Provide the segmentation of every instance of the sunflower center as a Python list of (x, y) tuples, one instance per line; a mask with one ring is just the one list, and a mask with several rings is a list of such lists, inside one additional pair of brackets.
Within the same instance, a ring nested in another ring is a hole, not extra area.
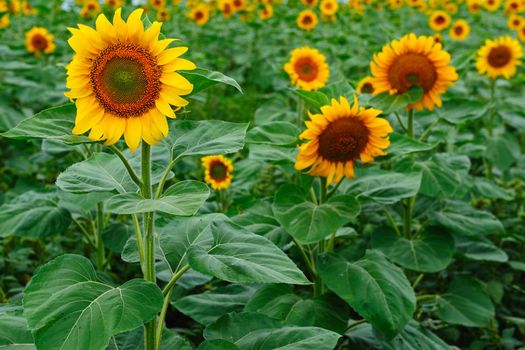
[(357, 118), (341, 118), (331, 123), (319, 136), (319, 154), (325, 159), (334, 162), (344, 162), (356, 159), (365, 148), (368, 142), (368, 130), (364, 124)]
[(488, 63), (493, 67), (499, 68), (504, 66), (508, 64), (512, 58), (512, 54), (510, 50), (507, 46), (497, 46), (491, 50), (488, 56)]
[(155, 101), (158, 97), (160, 92), (160, 83), (161, 69), (148, 51), (134, 44), (118, 43), (103, 50), (94, 61), (90, 74), (90, 79), (96, 98), (104, 107), (106, 111), (121, 117), (141, 116), (155, 106)]
[(374, 91), (373, 85), (371, 83), (367, 82), (368, 83), (364, 83), (361, 89), (362, 93), (368, 94), (372, 94)]
[(197, 11), (195, 14), (195, 19), (197, 20), (201, 20), (204, 16), (204, 15), (201, 11)]
[(392, 65), (388, 73), (388, 79), (392, 86), (400, 93), (404, 93), (411, 87), (415, 85), (422, 87), (425, 92), (431, 90), (437, 79), (437, 73), (435, 67), (429, 59), (422, 55), (414, 53), (407, 53), (397, 58), (397, 59)]
[(307, 15), (303, 17), (302, 22), (305, 25), (311, 24), (313, 21), (310, 15)]
[(461, 26), (458, 26), (454, 27), (454, 33), (457, 35), (461, 35), (463, 32), (463, 27)]
[(31, 43), (34, 48), (40, 50), (45, 50), (48, 46), (48, 42), (46, 38), (40, 34), (35, 34), (31, 39)]
[(443, 16), (439, 15), (435, 18), (435, 23), (440, 25), (445, 23), (445, 18)]
[(214, 180), (219, 181), (224, 180), (227, 176), (228, 171), (227, 167), (223, 163), (219, 161), (214, 161), (210, 166), (210, 175)]
[(299, 59), (295, 64), (295, 70), (298, 75), (300, 80), (308, 82), (315, 80), (318, 74), (319, 69), (316, 63), (310, 58), (305, 57)]

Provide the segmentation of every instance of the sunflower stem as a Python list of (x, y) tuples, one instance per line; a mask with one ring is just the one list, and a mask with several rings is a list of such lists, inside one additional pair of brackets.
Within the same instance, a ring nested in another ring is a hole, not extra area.
[(143, 185), (142, 181), (138, 176), (127, 159), (124, 155), (116, 146), (112, 145), (108, 147), (111, 149), (111, 150), (122, 162), (131, 178), (138, 187), (142, 189)]
[(155, 198), (157, 199), (161, 197), (166, 182), (172, 169), (175, 165), (177, 159), (173, 160), (171, 160), (164, 172), (160, 181), (157, 187), (157, 192), (156, 190)]
[[(487, 129), (488, 129), (489, 137), (492, 138), (493, 134), (494, 123), (495, 113), (496, 111), (494, 107), (495, 103), (495, 87), (496, 79), (491, 79), (489, 84), (490, 96), (490, 102), (491, 106), (490, 107), (488, 124)], [(492, 164), (490, 160), (484, 157), (485, 174), (488, 179), (493, 179), (492, 168)]]
[(303, 99), (300, 97), (298, 97), (297, 108), (297, 125), (300, 129), (303, 127), (304, 113), (304, 108), (305, 108)]
[(99, 202), (97, 205), (97, 223), (95, 232), (97, 233), (95, 237), (96, 241), (96, 258), (97, 268), (99, 271), (103, 271), (105, 264), (105, 260), (104, 243), (102, 239), (102, 233), (104, 226), (104, 219), (103, 202)]
[[(324, 177), (320, 177), (320, 185), (319, 194), (320, 192), (319, 203), (320, 205), (326, 202), (327, 198), (327, 179)], [(324, 286), (322, 281), (319, 275), (316, 275), (314, 286), (314, 296), (321, 296), (324, 292)], [(325, 252), (325, 240), (323, 239), (318, 242), (318, 255)], [(312, 263), (316, 263), (313, 260)]]
[(407, 134), (412, 140), (414, 137), (413, 121), (414, 117), (414, 109), (412, 108), (408, 110), (407, 127), (406, 126)]

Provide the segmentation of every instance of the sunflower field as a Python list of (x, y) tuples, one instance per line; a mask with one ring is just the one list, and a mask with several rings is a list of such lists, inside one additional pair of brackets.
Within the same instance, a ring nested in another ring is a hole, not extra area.
[(525, 70), (523, 66), (525, 35), (525, 0), (0, 0), (0, 350), (460, 350), (525, 350)]

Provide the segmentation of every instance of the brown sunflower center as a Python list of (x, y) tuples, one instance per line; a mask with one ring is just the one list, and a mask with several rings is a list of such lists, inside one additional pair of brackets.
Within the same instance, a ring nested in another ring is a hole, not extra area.
[(496, 47), (491, 50), (488, 56), (488, 63), (493, 67), (499, 68), (504, 66), (508, 64), (512, 58), (512, 54), (510, 50), (507, 46), (506, 46), (501, 45)]
[(199, 20), (203, 19), (204, 15), (202, 11), (197, 11), (195, 14), (195, 20), (199, 21)]
[(435, 23), (439, 25), (440, 25), (444, 24), (446, 20), (445, 20), (444, 16), (440, 15), (438, 15), (435, 19)]
[(512, 24), (513, 22), (513, 26), (518, 26), (520, 24), (520, 20), (518, 19), (513, 19)]
[(437, 79), (437, 73), (435, 68), (431, 61), (425, 56), (415, 53), (407, 53), (397, 58), (393, 63), (388, 73), (388, 79), (391, 85), (400, 93), (404, 93), (411, 87), (415, 85), (422, 87), (425, 92), (431, 90)]
[(32, 46), (36, 49), (41, 51), (45, 50), (48, 46), (48, 42), (47, 40), (43, 35), (39, 34), (36, 34), (32, 36), (31, 41)]
[(90, 74), (90, 79), (96, 98), (104, 106), (105, 110), (121, 117), (141, 116), (155, 106), (155, 101), (159, 97), (161, 69), (148, 51), (134, 44), (118, 43), (103, 50), (94, 61)]
[(463, 32), (463, 27), (458, 25), (459, 26), (455, 26), (454, 29), (454, 33), (457, 35), (461, 35)]
[(228, 173), (228, 169), (225, 164), (219, 161), (215, 161), (210, 164), (210, 176), (216, 181), (222, 181), (227, 178)]
[(364, 124), (357, 118), (341, 118), (329, 124), (325, 130), (319, 135), (319, 155), (325, 159), (334, 162), (346, 162), (358, 158), (359, 154), (364, 150), (368, 142), (368, 130)]
[(367, 83), (364, 83), (361, 89), (361, 92), (367, 94), (372, 94), (374, 92), (374, 88), (372, 84), (369, 82), (365, 82)]
[(235, 7), (241, 7), (242, 5), (242, 1), (240, 0), (234, 0), (233, 3)]
[(333, 4), (330, 2), (326, 2), (324, 6), (326, 10), (331, 10), (333, 8)]
[(297, 60), (294, 66), (295, 71), (298, 75), (300, 80), (308, 82), (315, 80), (318, 75), (319, 69), (318, 65), (309, 57), (304, 57)]
[(312, 17), (310, 15), (306, 15), (302, 18), (302, 22), (304, 25), (308, 25), (312, 23), (313, 21)]

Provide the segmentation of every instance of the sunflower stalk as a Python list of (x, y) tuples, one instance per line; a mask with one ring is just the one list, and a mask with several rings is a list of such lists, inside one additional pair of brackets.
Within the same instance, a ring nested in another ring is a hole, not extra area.
[(97, 268), (100, 272), (104, 270), (105, 262), (105, 250), (104, 243), (102, 238), (102, 234), (104, 227), (104, 213), (103, 202), (99, 202), (97, 205), (97, 222), (95, 231), (96, 235), (95, 237), (96, 247), (96, 260)]
[[(493, 135), (494, 122), (496, 109), (495, 111), (495, 87), (496, 79), (491, 79), (489, 86), (490, 94), (490, 98), (489, 96), (491, 107), (490, 105), (488, 125), (487, 127), (489, 136), (491, 139)], [(492, 164), (490, 160), (486, 158), (484, 158), (485, 175), (489, 180), (493, 178), (492, 169)]]

